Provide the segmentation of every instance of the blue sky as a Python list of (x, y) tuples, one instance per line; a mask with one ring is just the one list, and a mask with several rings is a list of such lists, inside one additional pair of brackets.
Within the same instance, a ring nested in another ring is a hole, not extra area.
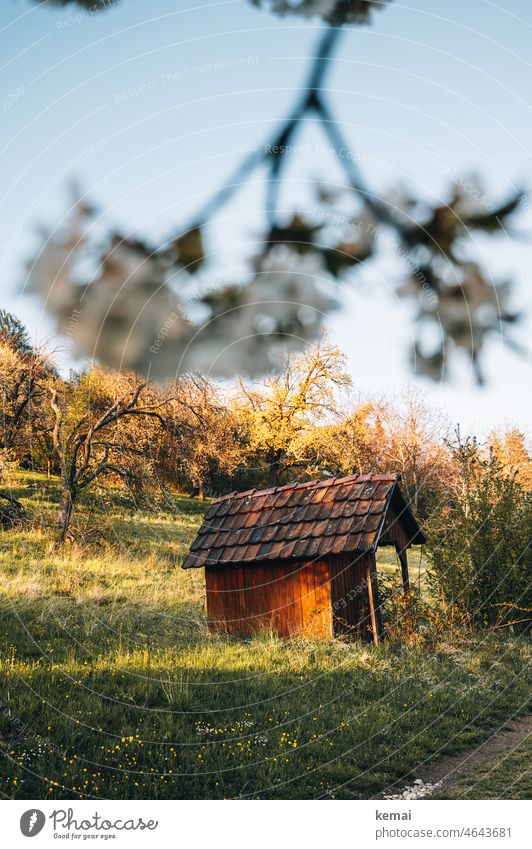
[[(53, 223), (64, 210), (64, 181), (69, 173), (77, 173), (112, 225), (156, 240), (180, 228), (247, 151), (261, 144), (294, 100), (318, 32), (318, 25), (294, 17), (281, 20), (241, 0), (193, 4), (183, 0), (126, 0), (105, 14), (85, 16), (74, 6), (52, 10), (37, 7), (27, 0), (3, 0), (0, 10), (0, 147), (2, 152), (0, 220), (4, 306), (18, 313), (38, 340), (52, 331), (37, 301), (20, 293), (37, 221)], [(502, 5), (482, 0), (397, 1), (375, 16), (373, 26), (347, 30), (328, 81), (334, 108), (373, 188), (383, 190), (401, 181), (429, 199), (446, 197), (445, 167), (463, 175), (479, 173), (495, 200), (507, 196), (517, 184), (532, 186), (530, 143), (532, 136), (532, 66), (529, 61), (532, 28), (532, 9), (526, 0), (510, 0)], [(366, 269), (346, 286), (344, 306), (331, 323), (331, 335), (347, 352), (356, 386), (363, 392), (391, 392), (408, 382), (420, 384), (453, 420), (480, 430), (504, 421), (525, 427), (530, 417), (530, 367), (493, 340), (486, 355), (487, 388), (476, 389), (465, 363), (457, 362), (452, 381), (444, 387), (411, 377), (406, 361), (407, 343), (414, 330), (410, 308), (392, 294), (405, 269), (385, 260)], [(260, 233), (261, 182), (256, 178), (221, 215), (211, 232), (217, 260), (213, 275), (230, 278), (241, 273), (244, 245)], [(495, 278), (512, 276), (517, 282), (515, 297), (526, 313), (520, 337), (531, 339), (530, 286), (532, 215), (526, 208), (519, 225), (521, 239), (476, 243), (477, 256)], [(308, 201), (308, 178), (340, 179), (341, 175), (312, 125), (297, 139), (302, 148), (291, 164), (281, 207), (303, 209)], [(442, 149), (438, 165), (426, 155), (427, 144)]]

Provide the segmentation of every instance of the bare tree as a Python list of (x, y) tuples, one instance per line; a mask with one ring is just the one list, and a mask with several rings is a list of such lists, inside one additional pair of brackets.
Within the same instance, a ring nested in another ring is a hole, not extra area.
[(57, 522), (60, 543), (65, 540), (75, 506), (82, 491), (98, 478), (104, 476), (120, 477), (129, 487), (132, 476), (129, 460), (136, 457), (145, 461), (149, 456), (149, 440), (143, 426), (143, 439), (138, 439), (135, 430), (129, 427), (124, 431), (119, 431), (119, 423), (126, 418), (130, 420), (138, 419), (155, 421), (160, 427), (165, 428), (167, 423), (162, 413), (168, 401), (155, 398), (151, 403), (141, 403), (143, 394), (147, 392), (148, 382), (141, 382), (130, 386), (114, 401), (98, 399), (95, 410), (89, 406), (79, 414), (79, 392), (74, 391), (69, 399), (61, 398), (56, 388), (50, 388), (51, 406), (54, 418), (53, 444), (59, 463), (62, 488), (62, 500)]
[(173, 382), (168, 388), (171, 398), (168, 403), (167, 419), (168, 425), (157, 444), (155, 462), (158, 480), (177, 488), (193, 489), (203, 501), (207, 494), (219, 493), (227, 486), (230, 476), (243, 461), (244, 453), (244, 432), (236, 413), (228, 404), (222, 387), (216, 382), (196, 373), (189, 373)]

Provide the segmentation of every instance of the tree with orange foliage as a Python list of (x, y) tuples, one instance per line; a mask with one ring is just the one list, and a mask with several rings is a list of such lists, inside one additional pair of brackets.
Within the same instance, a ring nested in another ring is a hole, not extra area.
[(517, 479), (523, 488), (528, 491), (532, 490), (532, 455), (527, 445), (525, 435), (516, 428), (510, 428), (500, 433), (496, 432), (492, 433), (488, 439), (488, 444), (505, 471), (510, 475), (516, 475)]

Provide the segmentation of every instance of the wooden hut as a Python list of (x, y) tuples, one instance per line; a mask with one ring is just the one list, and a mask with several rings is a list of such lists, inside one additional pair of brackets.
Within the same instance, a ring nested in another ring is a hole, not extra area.
[(410, 545), (424, 543), (424, 536), (401, 491), (398, 474), (380, 475), (367, 474), (287, 485), (265, 490), (254, 490), (222, 496), (212, 503), (182, 568), (205, 568), (208, 623), (211, 631), (248, 634), (268, 628), (285, 638), (296, 634), (329, 637), (350, 633), (377, 642), (383, 632), (380, 618), (375, 553), (378, 545), (393, 545), (398, 553), (405, 590), (409, 587), (407, 550)]

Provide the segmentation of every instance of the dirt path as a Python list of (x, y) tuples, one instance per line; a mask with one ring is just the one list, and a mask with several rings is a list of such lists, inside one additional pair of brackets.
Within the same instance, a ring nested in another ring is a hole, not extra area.
[(430, 763), (424, 764), (417, 769), (415, 779), (403, 787), (397, 781), (376, 798), (397, 799), (411, 799), (428, 797), (443, 785), (447, 787), (451, 785), (478, 766), (501, 752), (515, 748), (519, 743), (532, 733), (532, 715), (528, 715), (519, 719), (508, 721), (483, 742), (471, 749), (455, 755), (445, 755), (438, 760)]

